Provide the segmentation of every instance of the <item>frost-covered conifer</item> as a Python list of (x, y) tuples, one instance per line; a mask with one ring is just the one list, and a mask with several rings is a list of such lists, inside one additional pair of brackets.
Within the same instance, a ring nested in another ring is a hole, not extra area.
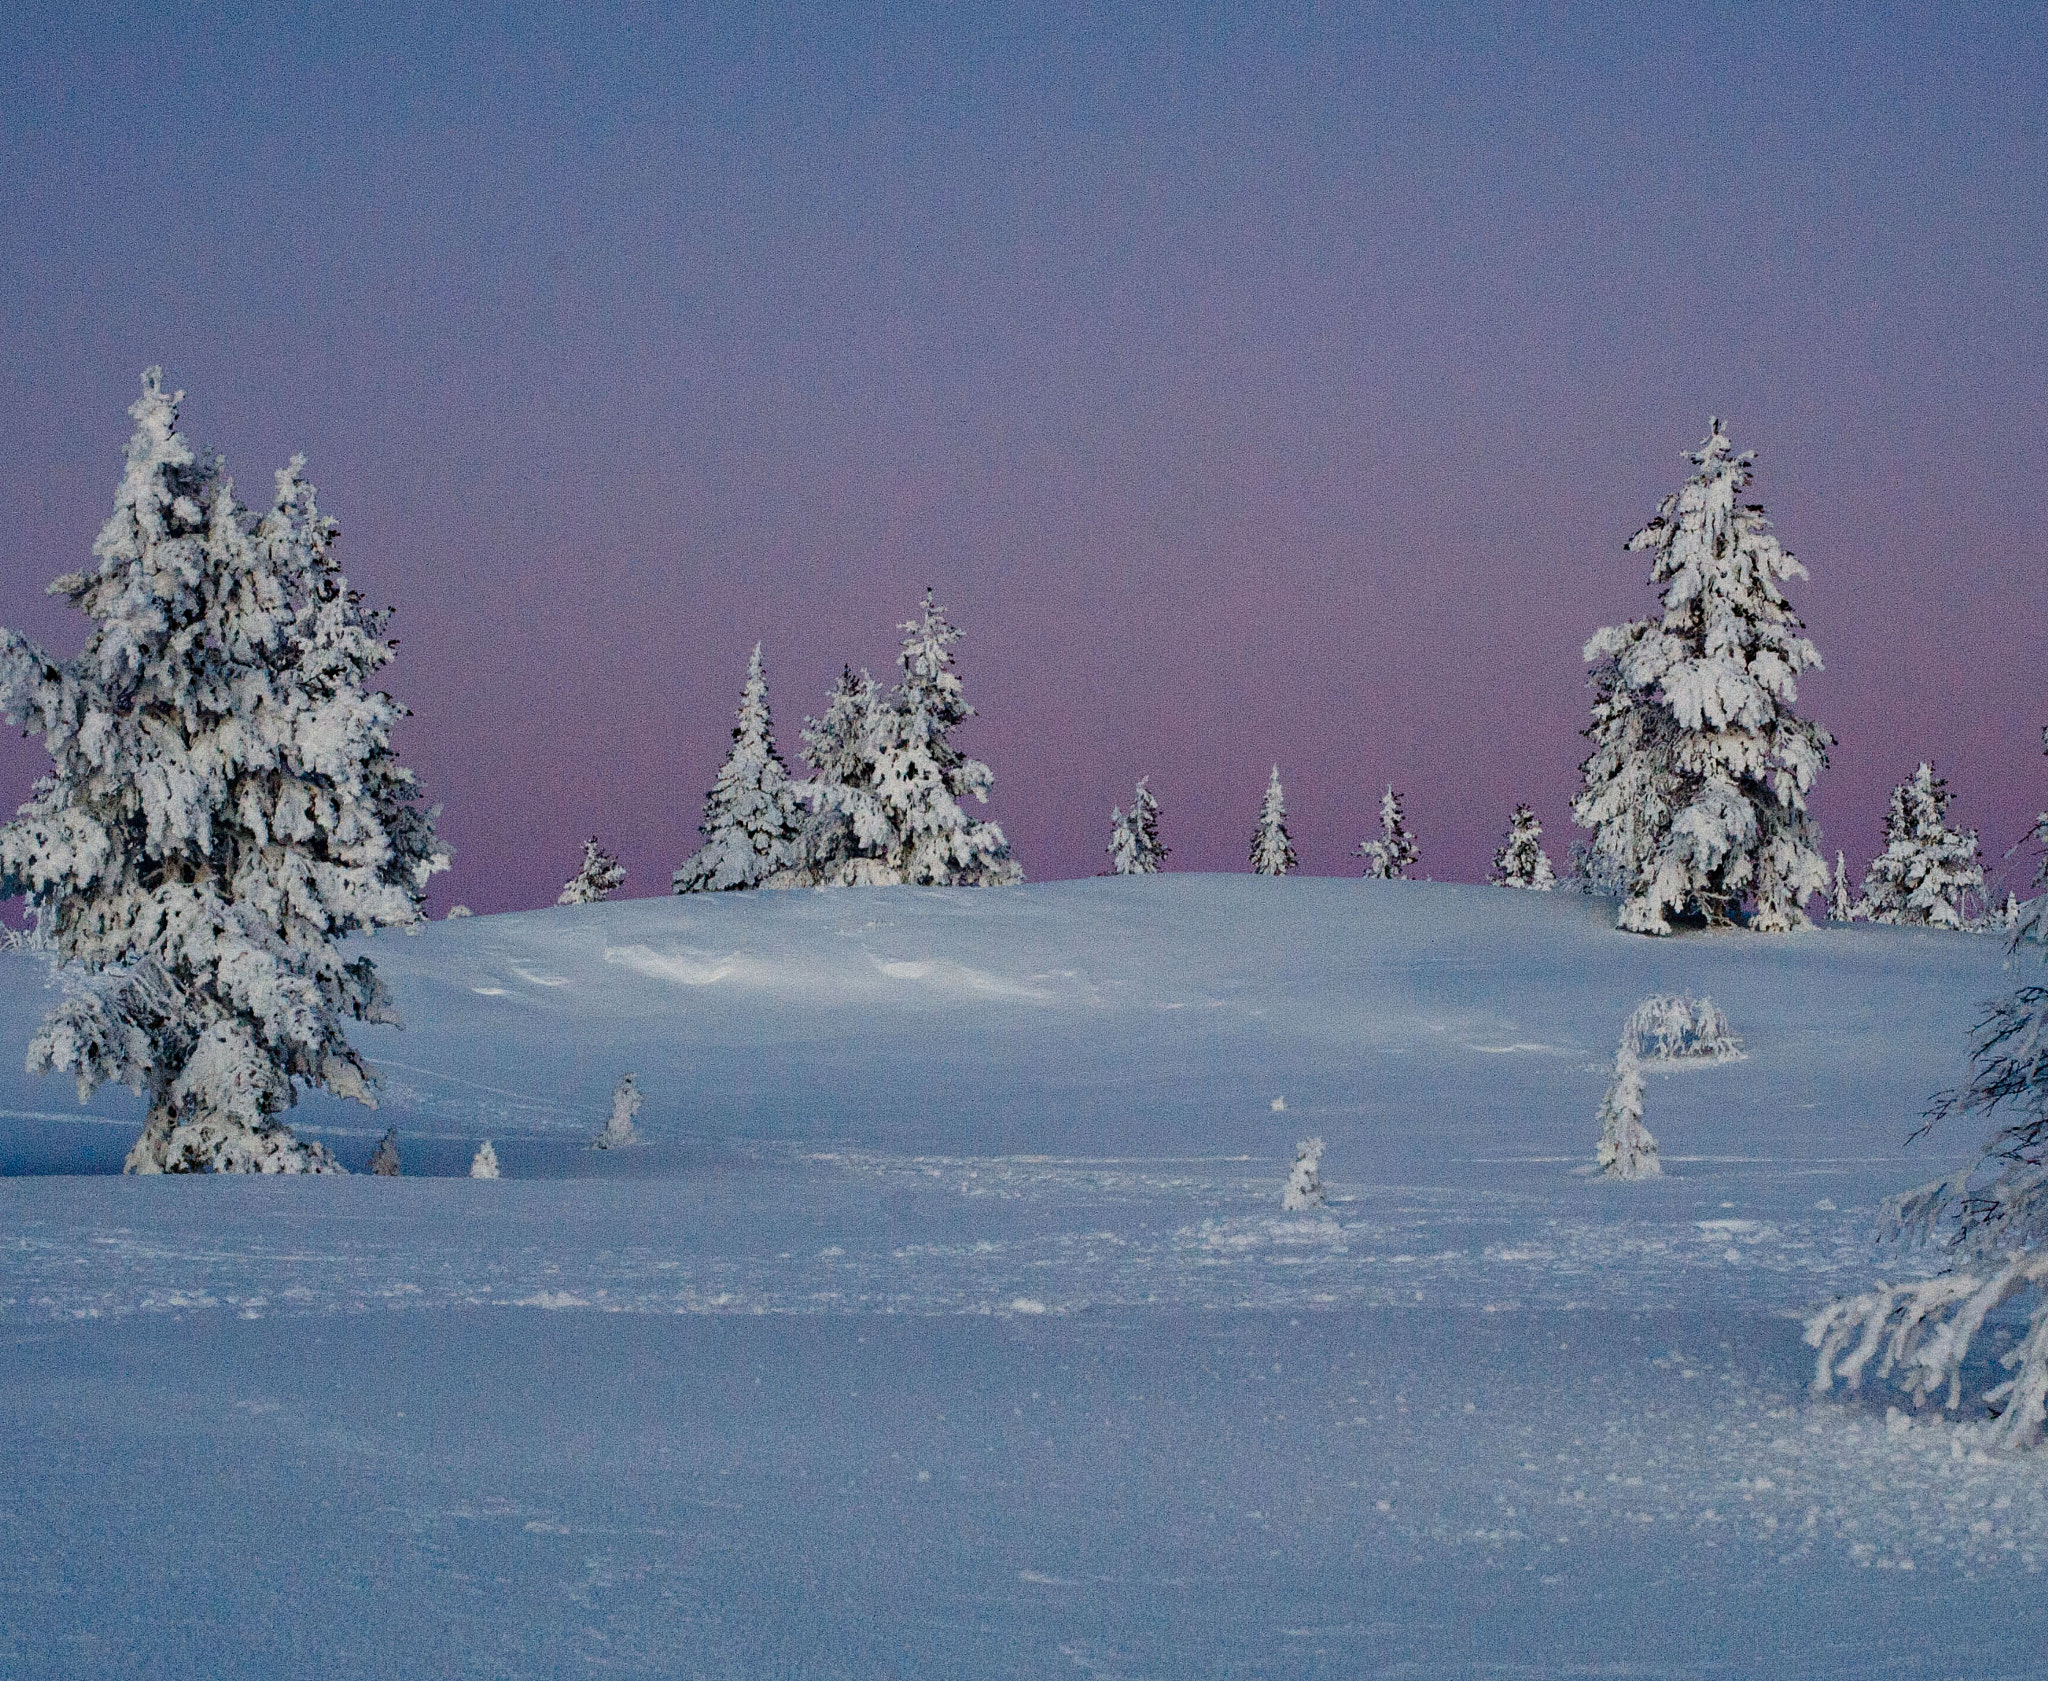
[(1834, 922), (1845, 924), (1857, 919), (1857, 903), (1850, 889), (1843, 852), (1838, 849), (1834, 867), (1829, 899), (1829, 919)]
[(1656, 1063), (1717, 1062), (1740, 1060), (1744, 1055), (1741, 1043), (1713, 998), (1658, 994), (1644, 999), (1632, 1010), (1623, 1027), (1622, 1045), (1640, 1062)]
[(1496, 885), (1537, 891), (1550, 891), (1557, 885), (1553, 867), (1541, 844), (1542, 826), (1530, 806), (1520, 803), (1512, 814), (1510, 827), (1502, 847), (1494, 854), (1494, 880)]
[(730, 750), (707, 797), (704, 820), (700, 828), (706, 843), (673, 873), (673, 890), (679, 893), (753, 888), (794, 863), (802, 824), (797, 794), (772, 740), (769, 702), (759, 643), (752, 652)]
[(391, 1126), (383, 1135), (371, 1159), (369, 1172), (376, 1176), (396, 1177), (401, 1175), (396, 1126)]
[(412, 776), (395, 758), (390, 731), (405, 709), (366, 685), (392, 656), (384, 613), (366, 609), (333, 560), (334, 522), (321, 516), (298, 459), (278, 474), (274, 507), (259, 521), (238, 500), (218, 461), (197, 456), (176, 429), (177, 403), (154, 368), (146, 372), (115, 510), (94, 543), (95, 566), (51, 584), (91, 622), (81, 654), (59, 662), (11, 632), (0, 632), (0, 689), (9, 718), (42, 735), (54, 766), (0, 837), (4, 891), (26, 893), (63, 967), (64, 994), (30, 1044), (29, 1068), (72, 1072), (83, 1097), (108, 1081), (148, 1090), (149, 1118), (126, 1163), (129, 1172), (341, 1171), (325, 1147), (296, 1139), (280, 1119), (304, 1084), (375, 1106), (375, 1075), (346, 1039), (346, 1023), (396, 1019), (370, 957), (343, 955), (347, 936), (418, 924), (426, 879), (448, 863)]
[(927, 590), (919, 618), (902, 624), (901, 685), (882, 698), (867, 677), (845, 677), (825, 720), (806, 730), (806, 744), (820, 773), (808, 790), (814, 816), (805, 830), (803, 866), (823, 884), (1011, 885), (1023, 878), (997, 823), (969, 818), (959, 802), (969, 795), (984, 804), (994, 776), (988, 765), (964, 755), (950, 740), (952, 730), (973, 715), (950, 652), (960, 636)]
[(1325, 1191), (1319, 1177), (1319, 1164), (1326, 1144), (1320, 1136), (1299, 1141), (1289, 1181), (1283, 1193), (1283, 1209), (1287, 1211), (1304, 1211), (1325, 1205)]
[(603, 902), (624, 883), (626, 873), (615, 856), (601, 846), (597, 837), (593, 836), (587, 842), (579, 872), (565, 884), (558, 897), (557, 904), (565, 906)]
[(1297, 860), (1285, 822), (1285, 801), (1278, 768), (1276, 763), (1272, 769), (1258, 823), (1251, 843), (1249, 859), (1252, 872), (1268, 876), (1284, 876), (1296, 867)]
[(1603, 1128), (1596, 1154), (1596, 1163), (1605, 1176), (1630, 1181), (1662, 1176), (1656, 1141), (1643, 1124), (1643, 1086), (1636, 1056), (1625, 1042), (1617, 1051), (1613, 1079), (1598, 1113)]
[(1957, 929), (1965, 923), (1964, 893), (1981, 890), (1984, 881), (1976, 832), (1948, 829), (1944, 819), (1951, 798), (1944, 779), (1936, 776), (1930, 763), (1922, 762), (1908, 781), (1894, 789), (1887, 818), (1885, 850), (1871, 863), (1863, 884), (1863, 913), (1873, 922)]
[(1113, 807), (1111, 840), (1108, 848), (1114, 874), (1133, 875), (1157, 873), (1169, 850), (1159, 838), (1159, 808), (1148, 787), (1149, 778), (1141, 778), (1136, 786), (1129, 814)]
[(606, 1124), (591, 1141), (591, 1149), (607, 1149), (633, 1145), (640, 1142), (634, 1122), (643, 1100), (633, 1074), (629, 1073), (622, 1077), (613, 1094), (611, 1111)]
[(473, 1179), (497, 1179), (501, 1177), (499, 1162), (492, 1141), (487, 1139), (481, 1145), (473, 1157), (469, 1175)]
[(1357, 852), (1365, 859), (1364, 876), (1376, 879), (1404, 879), (1419, 856), (1414, 840), (1407, 828), (1401, 798), (1388, 783), (1383, 796), (1380, 811), (1383, 833), (1379, 839), (1361, 842)]
[(1628, 884), (1617, 922), (1640, 933), (1668, 934), (1674, 915), (1729, 922), (1747, 905), (1750, 928), (1771, 933), (1805, 925), (1804, 900), (1827, 888), (1827, 874), (1804, 803), (1833, 737), (1793, 713), (1798, 674), (1821, 663), (1778, 584), (1807, 574), (1771, 533), (1761, 505), (1740, 500), (1752, 477), (1753, 453), (1738, 454), (1716, 419), (1686, 484), (1626, 546), (1652, 552), (1651, 582), (1664, 586), (1660, 616), (1600, 630), (1586, 645), (1595, 691), (1590, 753), (1573, 815)]

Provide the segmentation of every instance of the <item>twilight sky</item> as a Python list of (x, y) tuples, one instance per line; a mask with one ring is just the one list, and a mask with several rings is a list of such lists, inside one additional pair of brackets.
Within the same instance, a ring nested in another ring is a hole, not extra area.
[[(992, 804), (1033, 880), (1100, 870), (1109, 807), (1149, 772), (1178, 868), (1240, 870), (1269, 764), (1280, 761), (1304, 870), (1347, 874), (1387, 779), (1406, 793), (1426, 875), (1479, 880), (1515, 801), (1535, 804), (1561, 863), (1587, 700), (1579, 647), (1597, 625), (1649, 609), (1644, 560), (1622, 552), (1718, 411), (1761, 464), (1757, 491), (1813, 579), (1792, 589), (1828, 669), (1802, 685), (1802, 708), (1841, 738), (1814, 802), (1828, 851), (1869, 858), (1891, 784), (1931, 755), (1995, 863), (2048, 801), (2048, 539), (2048, 10), (1698, 7), (1301, 8), (771, 7), (80, 7), (14, 0), (0, 26), (0, 620), (69, 652), (84, 630), (41, 586), (82, 562), (110, 506), (139, 370), (157, 361), (252, 502), (302, 449), (358, 586), (399, 608), (392, 688), (416, 710), (404, 738), (458, 854), (434, 899), (493, 911), (550, 902), (594, 830), (621, 853), (631, 895), (666, 891), (725, 746), (749, 647), (763, 640), (784, 756), (844, 661), (883, 673), (927, 581), (966, 632), (967, 746), (995, 767)], [(46, 757), (12, 737), (0, 746), (0, 806), (15, 804)]]

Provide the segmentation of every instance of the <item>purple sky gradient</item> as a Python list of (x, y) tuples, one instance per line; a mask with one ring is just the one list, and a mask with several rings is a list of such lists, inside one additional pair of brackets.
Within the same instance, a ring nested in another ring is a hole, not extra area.
[[(1150, 773), (1177, 868), (1241, 869), (1269, 763), (1280, 761), (1304, 870), (1349, 873), (1386, 779), (1405, 792), (1428, 875), (1478, 880), (1517, 799), (1535, 804), (1561, 862), (1586, 704), (1579, 647), (1597, 625), (1648, 610), (1644, 558), (1622, 552), (1718, 411), (1760, 459), (1759, 494), (1813, 577), (1794, 596), (1826, 663), (1801, 700), (1842, 742), (1814, 800), (1829, 849), (1868, 859), (1892, 783), (1932, 755), (1995, 860), (2048, 804), (2048, 682), (2048, 10), (2009, 7), (1878, 18), (1726, 8), (1301, 13), (961, 7), (465, 10), (284, 7), (87, 18), (31, 4), (0, 16), (0, 620), (69, 651), (83, 630), (40, 591), (82, 560), (109, 507), (139, 370), (158, 361), (251, 500), (303, 449), (358, 586), (399, 608), (393, 689), (417, 711), (405, 737), (458, 854), (435, 899), (493, 911), (550, 902), (594, 829), (621, 853), (631, 894), (666, 891), (725, 745), (749, 647), (763, 640), (784, 754), (846, 660), (882, 673), (927, 581), (963, 628), (971, 748), (996, 769), (992, 805), (1034, 880), (1100, 870), (1109, 808)], [(25, 796), (41, 750), (0, 746), (0, 804)]]

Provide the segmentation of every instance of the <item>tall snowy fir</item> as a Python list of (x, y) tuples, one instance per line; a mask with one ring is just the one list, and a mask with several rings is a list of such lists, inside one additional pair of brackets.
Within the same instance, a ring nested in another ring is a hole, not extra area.
[(587, 841), (579, 870), (561, 889), (556, 904), (566, 906), (603, 902), (625, 882), (625, 872), (615, 856), (602, 846), (594, 835)]
[(1921, 762), (1911, 777), (1893, 791), (1886, 823), (1885, 848), (1870, 864), (1862, 888), (1862, 910), (1869, 921), (1957, 929), (1968, 919), (1963, 895), (1982, 891), (1984, 880), (1976, 831), (1951, 830), (1944, 821), (1951, 798), (1944, 779), (1936, 776), (1930, 763)]
[(114, 511), (94, 543), (95, 566), (50, 585), (91, 622), (81, 654), (59, 662), (12, 632), (0, 632), (0, 689), (9, 719), (41, 735), (54, 763), (16, 819), (0, 829), (5, 891), (25, 893), (60, 962), (65, 991), (30, 1044), (30, 1069), (71, 1072), (82, 1098), (110, 1081), (148, 1091), (148, 1120), (126, 1163), (128, 1172), (339, 1172), (324, 1146), (296, 1139), (280, 1118), (307, 1085), (375, 1107), (375, 1075), (345, 1037), (347, 1022), (396, 1019), (370, 957), (342, 953), (348, 936), (419, 923), (426, 880), (448, 860), (390, 739), (403, 707), (365, 684), (392, 656), (383, 613), (366, 610), (333, 559), (334, 523), (320, 515), (298, 459), (278, 475), (274, 507), (259, 521), (238, 500), (219, 462), (197, 456), (176, 429), (179, 400), (147, 371)]
[(819, 775), (807, 789), (814, 816), (806, 827), (801, 869), (819, 884), (1011, 885), (1023, 879), (999, 825), (969, 817), (959, 803), (968, 796), (984, 804), (994, 776), (987, 764), (963, 755), (949, 737), (973, 713), (953, 665), (952, 646), (961, 638), (927, 590), (919, 618), (902, 624), (901, 685), (884, 698), (867, 677), (845, 676), (825, 719), (805, 733)]
[(1364, 876), (1374, 879), (1403, 879), (1420, 856), (1414, 840), (1407, 828), (1401, 798), (1388, 783), (1379, 809), (1383, 835), (1375, 840), (1367, 840), (1360, 843), (1358, 854), (1365, 859)]
[(1129, 812), (1114, 807), (1111, 816), (1111, 839), (1108, 847), (1113, 873), (1121, 876), (1157, 873), (1170, 850), (1161, 841), (1159, 831), (1160, 809), (1148, 786), (1149, 778), (1141, 778), (1136, 787)]
[(1270, 876), (1284, 876), (1296, 867), (1297, 860), (1285, 822), (1285, 801), (1277, 763), (1272, 769), (1249, 854), (1250, 869), (1255, 873)]
[(1495, 853), (1493, 861), (1493, 880), (1496, 885), (1536, 891), (1552, 891), (1556, 880), (1552, 864), (1542, 847), (1542, 826), (1530, 806), (1521, 803), (1515, 808), (1503, 846)]
[(1779, 584), (1807, 573), (1773, 536), (1761, 505), (1741, 500), (1752, 478), (1754, 453), (1737, 454), (1717, 419), (1707, 441), (1688, 458), (1696, 470), (1626, 547), (1652, 552), (1651, 581), (1664, 587), (1659, 616), (1601, 630), (1586, 645), (1584, 658), (1595, 663), (1592, 744), (1573, 814), (1626, 884), (1618, 925), (1640, 933), (1668, 934), (1674, 916), (1721, 924), (1743, 917), (1754, 931), (1774, 932), (1806, 925), (1804, 901), (1828, 888), (1828, 874), (1804, 803), (1834, 738), (1794, 714), (1797, 676), (1821, 663)]
[(671, 882), (676, 893), (752, 889), (795, 862), (802, 825), (797, 791), (773, 743), (767, 686), (760, 644), (753, 648), (730, 750), (708, 794), (701, 832), (706, 843), (675, 871)]

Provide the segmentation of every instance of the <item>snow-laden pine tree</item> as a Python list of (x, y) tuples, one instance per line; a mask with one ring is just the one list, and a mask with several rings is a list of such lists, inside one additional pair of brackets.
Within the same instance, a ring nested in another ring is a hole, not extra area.
[(1827, 889), (1827, 871), (1805, 803), (1833, 737), (1793, 712), (1798, 674), (1821, 663), (1779, 584), (1807, 573), (1773, 536), (1761, 505), (1741, 500), (1752, 478), (1754, 453), (1737, 454), (1717, 419), (1708, 438), (1689, 458), (1695, 471), (1626, 547), (1652, 552), (1651, 581), (1664, 590), (1659, 616), (1601, 630), (1586, 645), (1596, 696), (1582, 790), (1573, 815), (1628, 884), (1618, 925), (1643, 933), (1668, 934), (1673, 916), (1724, 924), (1747, 912), (1748, 927), (1769, 933), (1805, 925), (1804, 900)]
[(1850, 887), (1843, 853), (1838, 849), (1834, 866), (1829, 897), (1829, 918), (1833, 923), (1847, 924), (1857, 918), (1857, 902)]
[(603, 902), (624, 883), (626, 873), (614, 855), (601, 846), (597, 836), (587, 840), (580, 869), (562, 888), (557, 901), (558, 905), (567, 906)]
[(1596, 1164), (1605, 1176), (1630, 1181), (1662, 1176), (1656, 1141), (1643, 1124), (1644, 1092), (1637, 1057), (1625, 1042), (1616, 1053), (1613, 1078), (1599, 1111), (1602, 1131), (1596, 1153)]
[(1553, 865), (1541, 845), (1542, 827), (1531, 807), (1520, 803), (1514, 810), (1503, 846), (1494, 854), (1493, 879), (1496, 885), (1536, 891), (1550, 891), (1557, 885)]
[(1297, 860), (1285, 822), (1285, 802), (1278, 767), (1274, 764), (1249, 852), (1250, 869), (1255, 873), (1270, 876), (1283, 876), (1296, 868)]
[(375, 1075), (346, 1039), (346, 1023), (396, 1019), (371, 958), (342, 950), (348, 936), (419, 924), (426, 879), (448, 863), (412, 775), (396, 759), (390, 731), (405, 709), (367, 684), (392, 656), (383, 613), (366, 610), (333, 560), (334, 523), (321, 515), (299, 459), (278, 474), (274, 507), (259, 521), (239, 501), (218, 461), (197, 456), (176, 428), (179, 400), (147, 371), (114, 511), (94, 543), (94, 566), (50, 585), (90, 621), (84, 648), (60, 662), (11, 632), (0, 632), (0, 691), (8, 717), (41, 735), (54, 763), (18, 816), (0, 829), (0, 891), (25, 893), (60, 962), (65, 991), (30, 1044), (29, 1068), (72, 1072), (82, 1098), (108, 1081), (148, 1090), (149, 1118), (125, 1165), (130, 1172), (340, 1172), (326, 1148), (294, 1137), (280, 1118), (305, 1084), (375, 1107)]
[(396, 1126), (392, 1126), (384, 1133), (371, 1159), (369, 1170), (372, 1175), (392, 1177), (401, 1176)]
[(590, 1148), (605, 1149), (629, 1146), (640, 1143), (634, 1122), (643, 1100), (633, 1074), (626, 1073), (613, 1092), (611, 1111), (605, 1126), (592, 1138)]
[(1162, 842), (1159, 833), (1159, 807), (1148, 786), (1149, 778), (1141, 778), (1137, 784), (1129, 813), (1113, 807), (1111, 823), (1112, 833), (1108, 849), (1114, 874), (1135, 875), (1157, 873), (1169, 850)]
[(480, 1146), (473, 1158), (469, 1173), (470, 1177), (476, 1179), (497, 1179), (501, 1177), (499, 1162), (492, 1141), (487, 1139)]
[(1289, 1181), (1283, 1192), (1283, 1210), (1295, 1212), (1304, 1211), (1325, 1205), (1325, 1191), (1319, 1176), (1319, 1163), (1325, 1149), (1325, 1142), (1320, 1136), (1299, 1141)]
[(1976, 831), (1948, 829), (1945, 818), (1951, 798), (1944, 779), (1936, 776), (1930, 763), (1921, 762), (1911, 777), (1893, 791), (1886, 823), (1884, 851), (1873, 860), (1863, 881), (1862, 900), (1864, 915), (1873, 922), (1957, 929), (1965, 924), (1964, 894), (1982, 889), (1984, 879)]
[(730, 750), (708, 794), (701, 832), (706, 843), (675, 871), (672, 880), (675, 893), (750, 889), (793, 864), (802, 825), (798, 796), (772, 740), (769, 702), (760, 644), (752, 651)]
[(805, 738), (819, 773), (807, 791), (814, 815), (806, 828), (802, 866), (823, 884), (1013, 885), (1024, 878), (997, 823), (969, 818), (959, 802), (969, 796), (984, 804), (994, 776), (988, 765), (965, 755), (950, 741), (953, 730), (974, 714), (953, 664), (952, 647), (961, 638), (927, 589), (918, 618), (902, 623), (901, 684), (885, 698), (865, 676), (844, 678), (825, 720), (807, 730)]
[(1362, 841), (1357, 852), (1365, 859), (1364, 876), (1375, 879), (1404, 879), (1420, 854), (1407, 827), (1401, 799), (1389, 782), (1383, 795), (1380, 812), (1383, 833), (1379, 839)]

